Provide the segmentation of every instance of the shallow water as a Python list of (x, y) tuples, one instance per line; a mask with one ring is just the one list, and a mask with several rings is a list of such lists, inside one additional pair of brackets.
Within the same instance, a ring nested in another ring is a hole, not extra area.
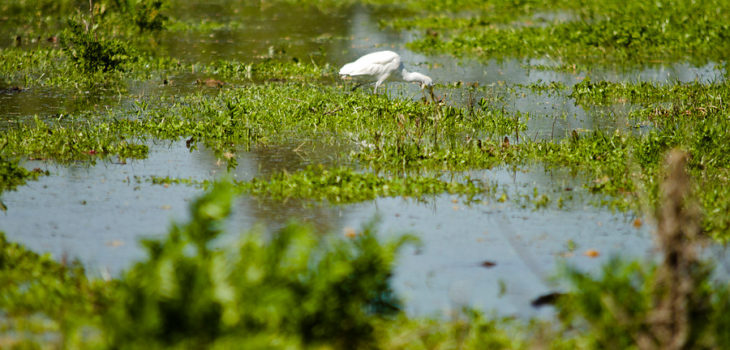
[[(446, 195), (425, 198), (421, 201), (399, 198), (383, 198), (359, 204), (334, 206), (295, 200), (281, 202), (242, 197), (236, 203), (229, 232), (240, 232), (260, 223), (273, 230), (292, 219), (308, 222), (321, 231), (341, 233), (350, 228), (357, 229), (374, 218), (379, 218), (381, 235), (392, 235), (410, 232), (416, 234), (424, 244), (421, 248), (404, 250), (393, 281), (396, 289), (407, 301), (407, 310), (414, 314), (434, 314), (466, 304), (509, 315), (534, 316), (546, 311), (532, 309), (529, 301), (558, 287), (546, 282), (560, 260), (593, 269), (609, 255), (645, 256), (651, 245), (646, 226), (636, 229), (631, 224), (631, 218), (589, 205), (592, 196), (580, 190), (580, 179), (538, 168), (513, 171), (500, 169), (471, 172), (470, 177), (495, 184), (513, 198), (531, 194), (534, 187), (546, 192), (575, 196), (564, 209), (551, 208), (534, 211), (531, 206), (523, 208), (514, 201), (500, 203), (496, 201), (466, 205), (458, 197)], [(8, 209), (0, 223), (0, 230), (6, 231), (10, 239), (22, 242), (37, 251), (50, 252), (55, 257), (80, 258), (93, 276), (116, 275), (144, 255), (137, 242), (140, 238), (162, 237), (172, 220), (186, 220), (188, 203), (201, 193), (199, 189), (182, 185), (163, 186), (150, 184), (147, 180), (152, 175), (189, 178), (201, 180), (223, 174), (226, 168), (207, 150), (189, 152), (181, 142), (152, 145), (148, 159), (129, 161), (125, 164), (105, 163), (64, 167), (29, 161), (26, 166), (47, 168), (52, 174), (2, 196)], [(250, 178), (275, 166), (298, 167), (281, 152), (257, 151), (239, 154), (239, 166), (233, 177)], [(598, 249), (602, 255), (595, 260), (581, 255), (587, 249)], [(480, 266), (486, 260), (496, 263), (491, 269)], [(578, 248), (572, 253), (567, 249), (569, 240)], [(507, 288), (501, 297), (500, 288)]]
[[(612, 254), (645, 258), (651, 248), (648, 223), (636, 228), (632, 223), (634, 218), (590, 205), (596, 198), (580, 189), (585, 180), (537, 166), (519, 170), (495, 169), (472, 172), (471, 176), (495, 184), (514, 198), (531, 195), (534, 188), (555, 198), (573, 196), (564, 209), (550, 207), (538, 210), (514, 200), (466, 205), (455, 196), (441, 195), (418, 201), (400, 198), (383, 198), (359, 204), (334, 206), (306, 201), (279, 202), (247, 197), (238, 199), (230, 224), (233, 233), (262, 224), (273, 230), (292, 218), (308, 222), (323, 231), (343, 232), (378, 217), (383, 235), (411, 232), (420, 237), (424, 246), (403, 252), (394, 280), (395, 289), (407, 300), (406, 309), (413, 314), (431, 314), (465, 305), (497, 310), (500, 314), (527, 317), (551, 312), (531, 308), (529, 300), (557, 288), (547, 280), (561, 261), (592, 270)], [(585, 109), (567, 97), (543, 95), (521, 90), (518, 94), (506, 94), (503, 85), (558, 81), (570, 86), (584, 79), (584, 74), (531, 69), (533, 65), (550, 63), (539, 60), (457, 60), (444, 56), (426, 56), (403, 49), (414, 33), (380, 29), (376, 16), (364, 6), (322, 13), (316, 10), (253, 6), (243, 7), (201, 2), (182, 5), (176, 18), (197, 23), (202, 19), (229, 24), (206, 34), (168, 32), (159, 39), (160, 50), (188, 62), (209, 62), (222, 59), (246, 62), (268, 54), (283, 59), (297, 57), (337, 67), (367, 52), (388, 48), (400, 52), (408, 68), (430, 74), (438, 83), (476, 82), (506, 96), (502, 102), (505, 108), (531, 114), (526, 138), (560, 138), (575, 129), (619, 129), (628, 127), (625, 117), (632, 107), (624, 105)], [(8, 212), (0, 213), (0, 231), (38, 251), (51, 253), (56, 257), (80, 258), (94, 275), (118, 274), (144, 255), (136, 241), (144, 237), (158, 237), (166, 232), (171, 220), (186, 220), (188, 203), (202, 191), (185, 185), (159, 186), (146, 181), (150, 176), (213, 179), (226, 173), (226, 165), (207, 149), (190, 152), (182, 141), (151, 144), (149, 158), (118, 164), (113, 161), (65, 166), (36, 161), (25, 162), (25, 167), (49, 169), (51, 174), (1, 196)], [(195, 74), (177, 76), (173, 88), (154, 81), (133, 83), (122, 98), (111, 93), (101, 94), (33, 88), (22, 92), (0, 94), (0, 115), (4, 123), (23, 122), (36, 114), (46, 118), (85, 109), (116, 108), (140, 96), (190, 93)], [(310, 164), (341, 164), (341, 148), (322, 147), (310, 139), (238, 152), (238, 166), (230, 175), (242, 180), (284, 169), (295, 170)], [(698, 68), (686, 63), (666, 63), (628, 72), (604, 70), (591, 72), (592, 80), (673, 82), (697, 80), (707, 82), (723, 78), (723, 67), (712, 63)], [(419, 98), (420, 91), (414, 86), (390, 83), (388, 93)], [(467, 98), (457, 89), (444, 89), (439, 92), (459, 104)], [(600, 251), (598, 259), (582, 255), (587, 248)], [(480, 265), (487, 260), (497, 265), (487, 268)], [(567, 250), (574, 243), (576, 251)]]

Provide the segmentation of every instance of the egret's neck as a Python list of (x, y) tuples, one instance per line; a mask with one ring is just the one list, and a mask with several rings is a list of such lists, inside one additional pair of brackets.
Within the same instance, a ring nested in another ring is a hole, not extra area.
[(409, 82), (421, 82), (423, 74), (422, 74), (415, 72), (410, 72), (406, 69), (402, 69), (402, 77), (404, 81)]
[(414, 82), (419, 83), (423, 85), (431, 85), (432, 83), (432, 79), (427, 76), (423, 74), (416, 72), (410, 72), (404, 69), (402, 71), (402, 79), (407, 82)]

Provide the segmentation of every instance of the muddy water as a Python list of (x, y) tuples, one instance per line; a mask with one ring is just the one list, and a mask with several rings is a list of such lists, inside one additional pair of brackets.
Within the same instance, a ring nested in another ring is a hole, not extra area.
[[(276, 202), (246, 197), (238, 199), (230, 225), (232, 233), (262, 224), (273, 230), (292, 218), (309, 222), (319, 229), (338, 234), (378, 217), (383, 235), (411, 232), (422, 238), (423, 247), (404, 251), (395, 275), (395, 289), (407, 300), (406, 309), (413, 314), (431, 314), (468, 305), (509, 315), (528, 317), (551, 311), (532, 309), (530, 299), (559, 288), (547, 280), (559, 263), (565, 262), (593, 270), (612, 254), (645, 258), (651, 248), (648, 223), (635, 228), (632, 215), (618, 214), (590, 205), (596, 198), (580, 190), (583, 179), (535, 166), (524, 169), (495, 169), (473, 172), (471, 176), (493, 184), (513, 197), (530, 196), (535, 188), (553, 198), (573, 196), (562, 210), (553, 205), (539, 211), (512, 199), (502, 203), (486, 198), (485, 203), (468, 205), (449, 195), (430, 197), (418, 202), (400, 198), (383, 198), (359, 204), (334, 206), (303, 201)], [(149, 158), (121, 164), (110, 162), (64, 166), (41, 162), (26, 162), (26, 167), (48, 169), (52, 174), (1, 196), (8, 212), (0, 213), (0, 231), (36, 250), (82, 260), (93, 275), (117, 274), (143, 255), (136, 240), (165, 234), (171, 220), (186, 220), (186, 206), (201, 190), (183, 185), (159, 186), (146, 181), (151, 175), (210, 180), (226, 173), (226, 167), (208, 150), (189, 152), (181, 142), (151, 144)], [(380, 49), (393, 49), (401, 53), (408, 67), (431, 75), (438, 83), (479, 82), (480, 86), (494, 86), (498, 94), (502, 85), (557, 81), (572, 85), (581, 80), (585, 74), (529, 69), (531, 65), (549, 62), (509, 60), (482, 62), (416, 54), (403, 48), (413, 33), (382, 30), (377, 23), (377, 16), (362, 6), (322, 13), (314, 9), (225, 5), (214, 2), (182, 5), (176, 18), (197, 23), (202, 20), (227, 24), (220, 29), (204, 34), (180, 32), (165, 33), (158, 44), (168, 55), (192, 62), (223, 59), (245, 61), (270, 54), (283, 59), (297, 57), (337, 67), (365, 53)], [(504, 98), (504, 108), (531, 114), (527, 138), (561, 137), (572, 129), (621, 128), (627, 123), (622, 119), (631, 106), (614, 106), (585, 110), (566, 98), (524, 92)], [(86, 101), (96, 99), (101, 107), (121, 105), (135, 96), (160, 94), (157, 83), (133, 83), (128, 94), (115, 100), (113, 94), (75, 98), (79, 92), (38, 89), (17, 93), (0, 94), (0, 111), (3, 121), (21, 122), (35, 114), (48, 117), (88, 107)], [(231, 175), (241, 180), (283, 169), (295, 170), (312, 163), (340, 164), (339, 150), (320, 146), (310, 139), (238, 153), (239, 165)], [(711, 64), (698, 68), (681, 62), (650, 67), (634, 72), (592, 72), (593, 80), (633, 81), (637, 79), (660, 82), (685, 81), (711, 81), (723, 76), (722, 67)], [(418, 88), (391, 83), (388, 88), (390, 95), (418, 96)], [(440, 92), (460, 104), (466, 98), (458, 90), (444, 89)], [(593, 259), (582, 254), (589, 249), (596, 249), (601, 255)], [(194, 89), (188, 84), (179, 84), (178, 93), (183, 94)], [(178, 81), (193, 81), (195, 76), (183, 76)], [(482, 266), (485, 261), (496, 264), (491, 267)]]

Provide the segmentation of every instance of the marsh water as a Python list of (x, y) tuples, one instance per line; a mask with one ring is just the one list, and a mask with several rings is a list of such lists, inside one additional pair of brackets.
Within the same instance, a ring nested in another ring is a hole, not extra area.
[[(586, 191), (581, 185), (592, 180), (537, 164), (518, 168), (497, 168), (469, 172), (470, 177), (498, 186), (513, 198), (529, 198), (535, 190), (568, 198), (562, 208), (552, 205), (540, 209), (514, 201), (488, 200), (470, 205), (458, 197), (445, 194), (421, 199), (383, 198), (357, 204), (341, 205), (293, 200), (283, 202), (244, 196), (237, 200), (229, 232), (239, 232), (260, 225), (272, 230), (293, 219), (309, 222), (322, 231), (340, 234), (377, 219), (381, 235), (414, 234), (422, 240), (422, 246), (402, 251), (394, 280), (396, 291), (405, 299), (407, 312), (420, 315), (438, 314), (464, 306), (496, 311), (500, 315), (528, 317), (552, 311), (531, 307), (530, 300), (561, 288), (550, 279), (562, 263), (592, 270), (614, 255), (643, 258), (652, 257), (651, 221), (639, 213), (618, 213), (596, 204), (601, 198)], [(195, 3), (176, 8), (176, 18), (195, 23), (224, 23), (220, 28), (207, 33), (164, 32), (156, 45), (167, 55), (191, 62), (211, 62), (219, 59), (249, 61), (254, 57), (273, 55), (281, 59), (301, 59), (337, 67), (365, 53), (383, 49), (398, 50), (409, 68), (426, 73), (439, 83), (474, 82), (504, 96), (504, 108), (530, 114), (527, 137), (564, 137), (571, 129), (630, 128), (625, 118), (631, 105), (618, 105), (586, 110), (567, 97), (542, 95), (525, 89), (515, 93), (501, 92), (502, 85), (557, 81), (569, 86), (584, 79), (582, 72), (561, 72), (529, 67), (552, 63), (516, 60), (482, 61), (416, 54), (403, 47), (414, 33), (386, 29), (377, 24), (382, 15), (360, 6), (324, 12), (312, 8), (247, 6), (234, 8), (214, 3)], [(143, 256), (138, 239), (163, 236), (172, 220), (187, 220), (187, 204), (202, 192), (198, 187), (181, 185), (160, 186), (144, 180), (151, 176), (212, 179), (229, 173), (212, 152), (204, 148), (190, 152), (181, 142), (151, 142), (147, 159), (62, 165), (29, 159), (23, 166), (48, 170), (50, 174), (1, 196), (8, 210), (0, 215), (0, 231), (37, 251), (50, 253), (55, 257), (81, 260), (93, 276), (117, 275)], [(190, 74), (132, 84), (126, 94), (40, 89), (0, 92), (0, 113), (3, 123), (21, 123), (34, 117), (51, 118), (81, 110), (102, 110), (130, 103), (135, 97), (162, 94), (186, 94), (201, 88), (192, 84), (200, 76)], [(289, 143), (238, 152), (238, 165), (230, 175), (241, 180), (282, 169), (295, 170), (310, 164), (339, 162), (341, 150), (318, 146), (315, 140), (293, 140)], [(681, 81), (716, 81), (724, 76), (721, 66), (711, 63), (698, 67), (685, 62), (668, 62), (627, 71), (619, 69), (590, 72), (594, 80), (670, 82)], [(419, 88), (390, 83), (388, 94), (420, 98)], [(467, 96), (458, 90), (443, 89), (440, 93), (453, 103), (466, 103)], [(598, 257), (583, 254), (590, 249), (599, 253)], [(161, 84), (162, 79), (174, 81), (172, 87)], [(307, 143), (304, 153), (298, 146)]]

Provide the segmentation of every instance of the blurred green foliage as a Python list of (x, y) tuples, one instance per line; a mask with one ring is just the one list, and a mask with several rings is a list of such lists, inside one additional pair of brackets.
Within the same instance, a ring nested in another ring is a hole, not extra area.
[(56, 261), (48, 255), (40, 255), (16, 243), (9, 242), (0, 231), (0, 346), (18, 346), (22, 348), (37, 348), (41, 345), (56, 347), (75, 347), (82, 343), (89, 346), (99, 341), (97, 331), (91, 331), (88, 327), (98, 324), (101, 315), (113, 301), (114, 283), (88, 279), (82, 266), (78, 262)]
[(143, 31), (158, 31), (165, 28), (165, 24), (168, 19), (168, 17), (162, 13), (167, 5), (167, 1), (163, 0), (138, 0), (134, 8), (133, 18), (139, 29)]
[[(613, 258), (603, 266), (600, 276), (581, 271), (575, 268), (564, 268), (563, 275), (571, 285), (570, 292), (561, 297), (557, 305), (558, 315), (566, 330), (577, 330), (586, 349), (637, 349), (642, 335), (651, 331), (651, 327), (657, 315), (651, 313), (657, 306), (656, 265), (637, 262), (628, 262)], [(706, 264), (697, 266), (692, 275), (696, 282), (691, 286), (692, 292), (682, 311), (688, 313), (690, 330), (687, 335), (685, 349), (724, 349), (730, 346), (727, 330), (730, 323), (730, 315), (729, 311), (730, 289), (727, 283), (715, 281), (711, 276), (712, 267)], [(570, 337), (570, 331), (566, 331), (566, 337)], [(677, 316), (664, 315), (664, 317), (679, 317)]]
[(233, 342), (244, 347), (281, 347), (328, 344), (345, 349), (367, 348), (374, 344), (374, 322), (399, 310), (399, 302), (392, 292), (389, 283), (397, 251), (407, 242), (413, 242), (413, 237), (405, 236), (383, 244), (379, 241), (371, 224), (351, 239), (339, 237), (322, 237), (306, 226), (292, 224), (270, 235), (255, 231), (242, 236), (233, 244), (220, 244), (233, 238), (222, 236), (224, 221), (230, 210), (233, 186), (223, 181), (191, 205), (191, 221), (184, 225), (174, 225), (165, 240), (144, 242), (149, 257), (129, 270), (121, 280), (117, 303), (105, 320), (105, 330), (111, 348), (150, 348), (175, 346), (204, 347)]

